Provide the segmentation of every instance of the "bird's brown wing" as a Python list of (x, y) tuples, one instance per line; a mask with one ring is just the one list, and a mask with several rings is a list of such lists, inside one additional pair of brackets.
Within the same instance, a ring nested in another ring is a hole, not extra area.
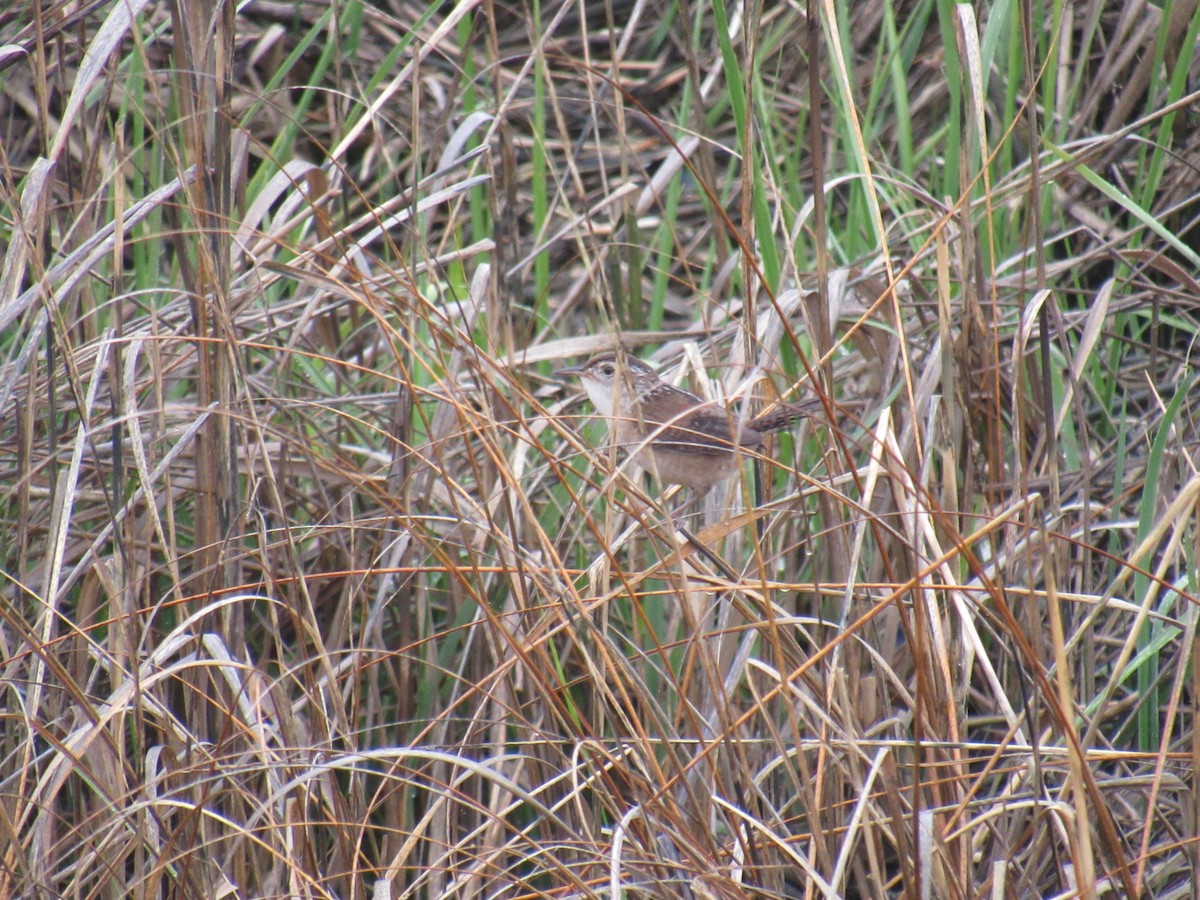
[[(703, 456), (720, 456), (728, 454), (734, 446), (734, 441), (729, 414), (715, 405), (694, 409), (667, 423), (644, 423), (645, 435), (674, 452)], [(739, 443), (745, 447), (761, 442), (757, 440), (748, 441), (743, 438)]]

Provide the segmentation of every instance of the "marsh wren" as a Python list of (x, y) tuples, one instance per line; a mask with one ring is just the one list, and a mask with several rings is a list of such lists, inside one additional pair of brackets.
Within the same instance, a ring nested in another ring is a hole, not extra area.
[(663, 381), (648, 364), (636, 358), (606, 351), (589, 359), (585, 364), (557, 370), (555, 376), (577, 376), (597, 411), (609, 420), (610, 434), (617, 445), (633, 453), (637, 463), (667, 484), (679, 484), (703, 493), (737, 472), (740, 448), (751, 450), (763, 444), (766, 434), (787, 428), (795, 420), (810, 415), (821, 405), (817, 401), (799, 405), (781, 404), (768, 412), (743, 421), (737, 412)]

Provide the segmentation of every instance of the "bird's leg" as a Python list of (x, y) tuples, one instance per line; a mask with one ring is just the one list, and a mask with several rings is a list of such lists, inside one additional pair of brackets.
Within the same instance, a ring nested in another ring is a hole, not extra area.
[(674, 495), (681, 500), (671, 507), (671, 521), (676, 530), (685, 534), (690, 520), (697, 532), (720, 519), (725, 496), (724, 485), (683, 488)]
[(701, 518), (702, 527), (714, 524), (721, 519), (727, 505), (729, 493), (729, 484), (718, 484), (703, 491), (697, 491), (697, 502)]
[(670, 511), (672, 524), (677, 533), (686, 535), (688, 531), (688, 520), (695, 506), (700, 495), (692, 489), (681, 489), (675, 493), (674, 498), (678, 502), (671, 504)]

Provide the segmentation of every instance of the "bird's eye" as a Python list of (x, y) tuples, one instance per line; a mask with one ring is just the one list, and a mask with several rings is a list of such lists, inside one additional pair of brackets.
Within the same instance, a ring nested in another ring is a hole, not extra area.
[(606, 363), (601, 367), (601, 371), (603, 375), (607, 376), (611, 376), (615, 374), (614, 366), (610, 363)]

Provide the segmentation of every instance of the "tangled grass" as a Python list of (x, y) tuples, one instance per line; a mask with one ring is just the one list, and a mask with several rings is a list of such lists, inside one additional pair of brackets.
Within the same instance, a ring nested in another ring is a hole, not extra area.
[[(0, 457), (5, 473), (0, 520), (0, 897), (1192, 897), (1197, 855), (1197, 416), (1191, 359), (1199, 330), (1195, 3), (739, 5), (313, 3), (24, 3), (0, 16)], [(624, 463), (577, 396), (549, 377), (563, 363), (619, 344), (698, 392), (756, 406), (779, 397), (821, 397), (826, 412), (772, 444), (700, 513)]]

